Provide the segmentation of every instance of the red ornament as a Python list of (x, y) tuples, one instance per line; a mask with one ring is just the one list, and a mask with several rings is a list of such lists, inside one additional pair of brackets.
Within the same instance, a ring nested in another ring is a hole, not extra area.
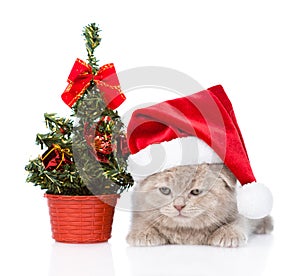
[(124, 134), (120, 134), (122, 135), (119, 135), (117, 139), (118, 151), (122, 156), (125, 160), (130, 154), (130, 151), (128, 145), (127, 138)]
[(111, 120), (109, 116), (105, 116), (96, 124), (89, 128), (87, 123), (84, 128), (84, 136), (88, 145), (89, 145), (91, 149), (93, 154), (98, 161), (104, 163), (109, 163), (109, 155), (115, 150), (115, 146), (112, 143), (112, 135), (106, 131), (101, 132), (98, 130), (99, 126), (101, 127), (104, 123), (108, 123)]
[(64, 135), (66, 133), (64, 129), (61, 127), (59, 130), (60, 133)]
[(72, 162), (71, 158), (72, 154), (69, 148), (61, 148), (58, 144), (54, 144), (50, 147), (49, 147), (47, 151), (43, 154), (41, 158), (42, 162), (47, 170), (51, 171), (52, 170), (61, 168), (62, 165), (67, 164), (71, 164)]

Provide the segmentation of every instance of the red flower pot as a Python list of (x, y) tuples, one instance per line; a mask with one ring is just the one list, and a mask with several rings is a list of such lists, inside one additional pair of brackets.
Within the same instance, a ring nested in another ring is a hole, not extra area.
[(120, 195), (112, 194), (114, 195), (88, 196), (71, 196), (44, 194), (48, 201), (48, 202), (52, 232), (52, 236), (56, 241), (68, 243), (94, 243), (107, 241), (111, 236), (112, 225), (115, 206)]

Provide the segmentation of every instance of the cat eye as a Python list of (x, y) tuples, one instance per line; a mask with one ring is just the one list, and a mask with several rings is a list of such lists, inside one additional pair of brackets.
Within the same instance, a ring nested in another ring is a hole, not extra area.
[(161, 193), (165, 195), (169, 195), (171, 192), (170, 188), (166, 187), (160, 187), (159, 189)]
[(195, 196), (199, 195), (203, 193), (203, 191), (199, 189), (193, 189), (190, 193)]

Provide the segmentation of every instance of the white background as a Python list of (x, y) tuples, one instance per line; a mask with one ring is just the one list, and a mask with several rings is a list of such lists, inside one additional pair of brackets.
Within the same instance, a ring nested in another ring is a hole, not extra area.
[[(299, 81), (300, 53), (299, 30), (300, 22), (298, 1), (171, 1), (167, 0), (137, 1), (2, 1), (0, 5), (1, 34), (0, 52), (1, 100), (1, 203), (0, 249), (2, 254), (0, 269), (0, 275), (107, 275), (248, 275), (299, 275), (298, 257), (299, 245), (299, 163)], [(101, 63), (114, 62), (118, 72), (135, 67), (152, 65), (168, 67), (184, 72), (201, 83), (204, 88), (221, 83), (231, 99), (244, 136), (256, 178), (270, 187), (274, 196), (275, 232), (270, 236), (259, 236), (250, 240), (248, 247), (237, 249), (222, 249), (197, 246), (170, 246), (154, 248), (128, 248), (124, 240), (128, 227), (130, 214), (118, 209), (116, 213), (112, 238), (109, 243), (93, 245), (70, 245), (55, 243), (51, 238), (47, 206), (42, 191), (25, 182), (24, 167), (30, 157), (35, 157), (37, 150), (34, 144), (35, 134), (43, 131), (43, 112), (56, 112), (64, 116), (70, 112), (59, 97), (66, 86), (66, 80), (75, 58), (85, 59), (86, 55), (81, 32), (84, 25), (95, 21), (101, 26), (103, 39), (97, 55)]]

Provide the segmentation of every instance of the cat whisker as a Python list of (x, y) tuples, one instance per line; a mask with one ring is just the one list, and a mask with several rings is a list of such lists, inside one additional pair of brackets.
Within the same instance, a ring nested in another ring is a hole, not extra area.
[(150, 224), (149, 222), (147, 229), (146, 230), (148, 230), (148, 229), (156, 226), (160, 223), (161, 223), (161, 221), (163, 217), (163, 216), (161, 213), (160, 215), (152, 220)]

